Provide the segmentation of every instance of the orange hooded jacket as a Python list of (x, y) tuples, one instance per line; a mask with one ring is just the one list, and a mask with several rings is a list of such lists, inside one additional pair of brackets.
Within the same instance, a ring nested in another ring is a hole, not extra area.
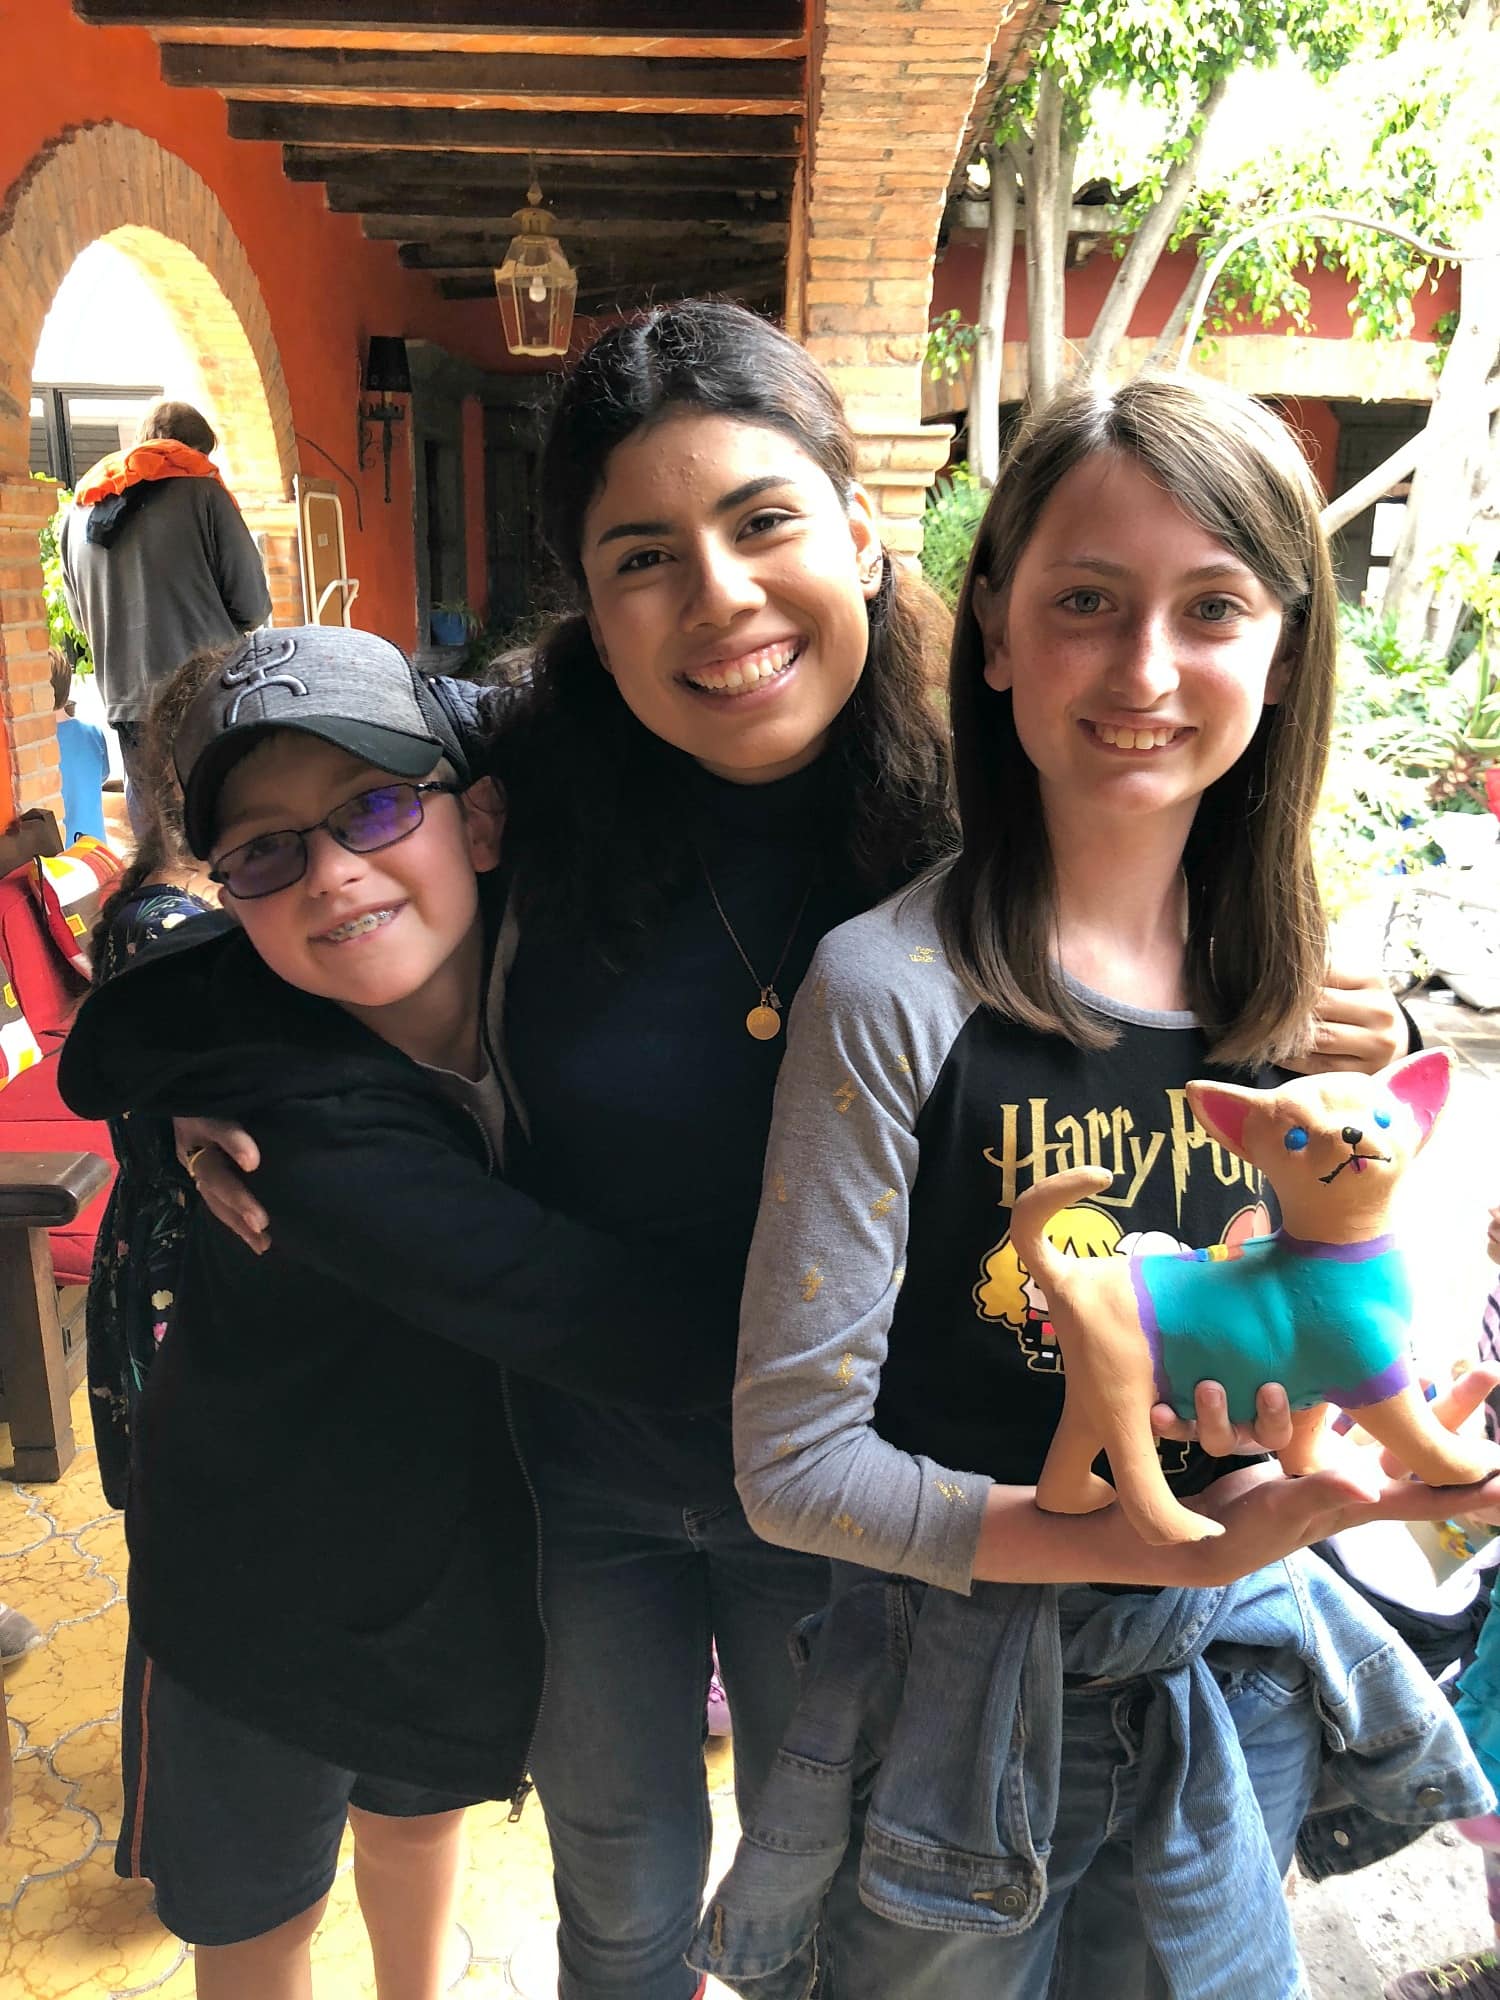
[(224, 484), (219, 470), (206, 455), (175, 439), (152, 439), (104, 457), (83, 475), (74, 492), (75, 505), (88, 506), (113, 495), (119, 495), (138, 483), (177, 477), (207, 477)]

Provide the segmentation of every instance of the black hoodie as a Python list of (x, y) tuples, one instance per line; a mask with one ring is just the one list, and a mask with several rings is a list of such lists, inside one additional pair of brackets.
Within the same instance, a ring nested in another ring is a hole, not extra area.
[(86, 999), (61, 1055), (60, 1092), (80, 1116), (216, 1115), (245, 1122), (262, 1150), (254, 1191), (269, 1213), (273, 1248), (258, 1258), (202, 1210), (191, 1223), (172, 1328), (143, 1394), (127, 1510), (132, 1624), (148, 1655), (213, 1706), (348, 1768), (477, 1795), (509, 1796), (521, 1776), (542, 1682), (534, 1507), (508, 1422), (497, 1362), (575, 1393), (675, 1410), (711, 1407), (725, 1394), (711, 1343), (693, 1340), (692, 1328), (732, 1310), (739, 1276), (624, 1243), (546, 1210), (488, 1174), (485, 1137), (418, 1066), (331, 1003), (290, 988), (264, 966), (235, 927), (205, 919)]

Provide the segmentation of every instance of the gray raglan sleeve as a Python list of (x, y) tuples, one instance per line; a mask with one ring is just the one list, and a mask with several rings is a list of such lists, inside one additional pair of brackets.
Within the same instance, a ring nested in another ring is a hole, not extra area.
[(906, 1256), (910, 1194), (918, 1167), (917, 1116), (971, 1003), (965, 1003), (941, 958), (931, 923), (895, 923), (879, 910), (832, 934), (819, 951), (792, 1011), (743, 1303), (734, 1421), (737, 1486), (755, 1531), (769, 1541), (916, 1578), (967, 1594), (990, 1479), (899, 1450), (879, 1436), (872, 1420)]
[(253, 537), (232, 497), (215, 482), (206, 482), (215, 581), (227, 614), (238, 630), (245, 633), (262, 625), (271, 613), (271, 600), (263, 564)]

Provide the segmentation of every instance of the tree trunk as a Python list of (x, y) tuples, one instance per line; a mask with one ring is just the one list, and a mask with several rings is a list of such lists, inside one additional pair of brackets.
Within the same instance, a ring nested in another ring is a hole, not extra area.
[(1106, 376), (1116, 349), (1126, 335), (1134, 311), (1195, 186), (1199, 163), (1208, 130), (1225, 97), (1228, 75), (1217, 78), (1198, 107), (1199, 130), (1186, 153), (1166, 177), (1159, 201), (1139, 225), (1121, 262), (1084, 349), (1083, 367), (1094, 375)]
[(1039, 81), (1035, 127), (1024, 176), (1028, 286), (1028, 401), (1038, 409), (1051, 400), (1063, 377), (1064, 343), (1065, 267), (1076, 143), (1064, 136), (1064, 95), (1057, 77), (1046, 71)]
[(990, 203), (969, 404), (969, 465), (981, 485), (989, 490), (997, 481), (1000, 458), (999, 396), (1003, 359), (1003, 342), (1014, 251), (1017, 205), (1017, 183), (1012, 160), (1007, 149), (992, 146), (986, 149), (990, 167)]
[(1150, 374), (1167, 370), (1185, 331), (1190, 307), (1196, 291), (1204, 261), (1200, 259), (1193, 269), (1170, 315), (1162, 329), (1148, 357), (1143, 373)]
[(1463, 604), (1458, 584), (1437, 579), (1435, 572), (1447, 564), (1456, 545), (1471, 544), (1482, 568), (1493, 560), (1498, 538), (1494, 523), (1483, 517), (1491, 483), (1490, 379), (1500, 364), (1500, 253), (1460, 266), (1460, 320), (1436, 385), (1420, 458), (1411, 486), (1402, 533), (1391, 560), (1384, 605), (1394, 618), (1400, 643), (1413, 650), (1424, 645), (1442, 654), (1449, 647)]

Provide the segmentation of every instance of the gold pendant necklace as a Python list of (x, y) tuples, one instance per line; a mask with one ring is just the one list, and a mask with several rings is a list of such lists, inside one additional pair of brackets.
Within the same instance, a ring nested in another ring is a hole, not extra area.
[(735, 949), (759, 991), (758, 1003), (745, 1015), (745, 1029), (757, 1041), (772, 1041), (781, 1031), (783, 1005), (775, 987), (804, 915), (815, 877), (809, 879), (781, 952), (769, 982), (762, 982), (725, 913), (706, 863), (700, 851), (699, 858), (705, 881), (718, 916)]

